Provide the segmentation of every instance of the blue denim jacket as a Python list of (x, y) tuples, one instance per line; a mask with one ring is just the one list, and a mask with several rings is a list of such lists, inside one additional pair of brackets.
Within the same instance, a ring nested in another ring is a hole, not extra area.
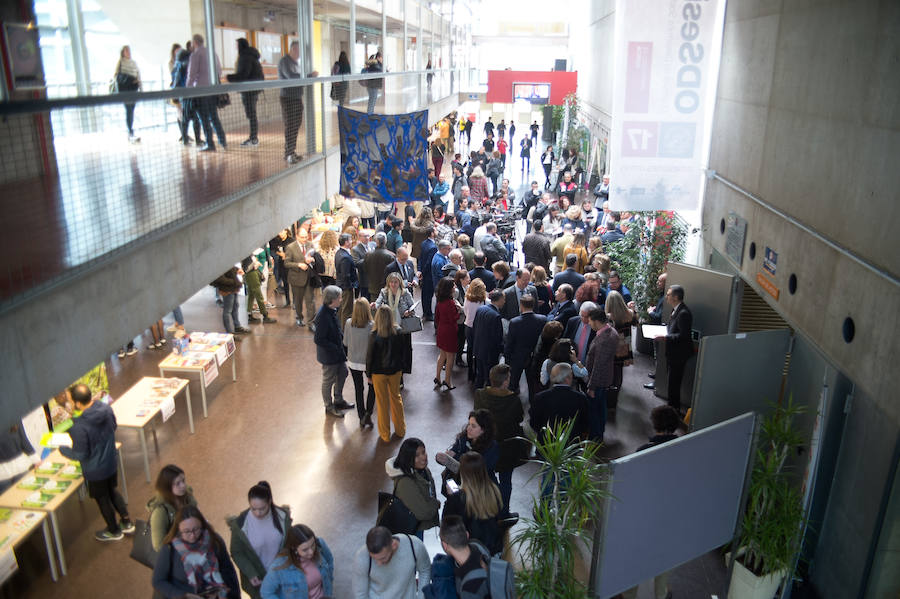
[[(287, 557), (282, 555), (277, 558), (270, 566), (261, 586), (260, 592), (263, 599), (308, 599), (308, 589), (305, 572), (290, 563)], [(334, 563), (332, 553), (323, 539), (317, 538), (320, 556), (319, 568), (322, 578), (323, 590), (326, 597), (333, 596)]]

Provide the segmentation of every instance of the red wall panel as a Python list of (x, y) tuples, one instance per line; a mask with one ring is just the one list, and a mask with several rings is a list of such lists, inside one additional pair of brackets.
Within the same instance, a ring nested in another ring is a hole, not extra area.
[(550, 92), (549, 105), (561, 105), (565, 96), (571, 93), (575, 93), (577, 89), (577, 72), (561, 71), (523, 71), (489, 70), (488, 75), (488, 89), (486, 95), (486, 102), (513, 103), (513, 83), (550, 83)]

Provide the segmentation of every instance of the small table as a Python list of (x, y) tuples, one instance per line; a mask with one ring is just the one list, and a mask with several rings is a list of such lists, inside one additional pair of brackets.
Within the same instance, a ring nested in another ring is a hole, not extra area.
[[(158, 440), (153, 422), (157, 414), (161, 413), (168, 402), (172, 402), (169, 407), (174, 411), (174, 398), (182, 389), (186, 389), (185, 400), (188, 414), (190, 430), (193, 435), (194, 431), (189, 383), (188, 379), (173, 378), (144, 377), (111, 404), (119, 427), (137, 429), (140, 439), (146, 478), (147, 482), (151, 482), (151, 477), (145, 429), (149, 424), (158, 454)], [(163, 421), (168, 420), (168, 415), (163, 412)]]
[(47, 513), (39, 511), (12, 509), (7, 519), (0, 521), (0, 551), (8, 548), (15, 549), (20, 545), (34, 532), (40, 527), (43, 537), (52, 579), (55, 583), (59, 578), (56, 560), (54, 556), (47, 519)]
[[(81, 488), (84, 481), (83, 477), (79, 474), (75, 478), (65, 477), (62, 473), (62, 468), (73, 465), (72, 461), (62, 455), (57, 449), (46, 458), (43, 463), (60, 463), (64, 465), (54, 474), (44, 474), (33, 471), (15, 485), (0, 495), (0, 507), (9, 508), (19, 510), (37, 511), (46, 513), (49, 517), (56, 546), (56, 553), (59, 560), (60, 573), (66, 575), (67, 571), (62, 542), (60, 529), (57, 518), (57, 511), (68, 498)], [(36, 491), (32, 489), (22, 489), (19, 485), (30, 476), (44, 478), (55, 482), (68, 481), (69, 484), (66, 489), (52, 495), (50, 499), (40, 505), (33, 505), (23, 506), (23, 502)], [(117, 447), (121, 445), (117, 443)]]
[(230, 358), (232, 362), (232, 379), (236, 382), (236, 347), (233, 335), (224, 333), (210, 333), (194, 332), (189, 335), (191, 342), (186, 351), (181, 354), (171, 353), (159, 363), (160, 376), (164, 378), (166, 372), (198, 375), (201, 389), (201, 398), (204, 418), (208, 417), (206, 393), (206, 389), (218, 375), (218, 367)]

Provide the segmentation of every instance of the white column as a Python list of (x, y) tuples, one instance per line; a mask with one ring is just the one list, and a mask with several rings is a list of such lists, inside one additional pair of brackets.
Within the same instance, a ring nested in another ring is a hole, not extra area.
[(356, 40), (356, 0), (350, 0), (349, 43), (350, 61), (351, 73), (357, 73), (361, 70), (358, 66), (356, 62), (355, 46)]

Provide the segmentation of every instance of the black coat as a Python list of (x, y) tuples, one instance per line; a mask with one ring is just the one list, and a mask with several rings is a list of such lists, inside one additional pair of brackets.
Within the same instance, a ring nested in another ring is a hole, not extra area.
[(336, 284), (343, 290), (355, 288), (359, 287), (359, 281), (356, 266), (353, 257), (347, 249), (343, 248), (339, 248), (335, 255)]
[(386, 267), (386, 275), (394, 272), (398, 273), (407, 284), (415, 282), (416, 278), (416, 270), (412, 261), (408, 260), (405, 265), (406, 267), (406, 277), (404, 277), (399, 264), (396, 259)]
[(555, 320), (561, 323), (565, 326), (568, 322), (570, 318), (578, 316), (578, 312), (573, 301), (567, 300), (567, 301), (556, 304), (548, 315), (548, 320)]
[[(576, 333), (578, 329), (578, 326), (581, 322), (580, 314), (570, 318), (565, 324), (565, 328), (562, 337), (567, 338), (572, 340), (574, 346)], [(586, 347), (589, 347), (595, 336), (596, 332), (592, 329), (590, 330)]]
[(239, 49), (235, 72), (226, 76), (229, 82), (254, 81), (264, 80), (264, 75), (260, 60), (260, 54), (257, 49), (251, 46), (249, 46)]
[(498, 473), (509, 471), (519, 466), (528, 453), (527, 445), (515, 437), (524, 437), (522, 425), (525, 416), (519, 395), (509, 390), (497, 389), (489, 386), (475, 391), (474, 410), (485, 409), (491, 413), (496, 427), (495, 433), (499, 448), (499, 455), (495, 469)]
[(469, 272), (470, 279), (473, 280), (476, 278), (480, 279), (484, 282), (487, 293), (491, 291), (496, 287), (497, 282), (491, 270), (477, 266)]
[(548, 271), (551, 257), (550, 243), (546, 236), (541, 233), (530, 233), (524, 237), (522, 244), (522, 250), (524, 254), (526, 263), (531, 262), (542, 267)]
[(498, 309), (491, 303), (479, 308), (476, 312), (473, 323), (473, 352), (477, 359), (484, 360), (489, 364), (496, 364), (503, 349), (503, 333), (502, 318)]
[[(505, 302), (501, 314), (504, 319), (511, 320), (520, 315), (520, 309), (518, 297), (516, 289), (516, 285), (504, 288)], [(533, 285), (529, 284), (525, 289), (524, 294), (531, 295), (536, 301), (536, 290)]]
[(547, 316), (531, 312), (522, 314), (510, 320), (504, 352), (507, 364), (524, 367), (529, 364), (544, 326), (547, 321)]
[(315, 327), (314, 340), (317, 352), (317, 360), (324, 365), (332, 365), (346, 362), (346, 351), (343, 344), (342, 330), (338, 322), (336, 311), (324, 305), (319, 308), (314, 320)]
[(667, 360), (672, 361), (685, 361), (694, 353), (693, 342), (691, 335), (692, 321), (692, 313), (684, 303), (681, 303), (673, 312), (667, 327), (668, 334), (666, 336), (666, 352)]
[(530, 408), (530, 424), (533, 430), (539, 434), (543, 427), (575, 418), (574, 435), (583, 436), (589, 429), (587, 396), (566, 385), (553, 385), (552, 387), (536, 395), (534, 402)]
[(369, 378), (374, 374), (390, 375), (404, 370), (404, 336), (394, 334), (383, 338), (372, 331), (369, 338), (366, 362), (366, 374)]
[(553, 277), (552, 288), (554, 293), (558, 290), (559, 286), (566, 283), (572, 285), (573, 291), (577, 291), (580, 286), (585, 282), (585, 277), (577, 272), (572, 268), (567, 268)]

